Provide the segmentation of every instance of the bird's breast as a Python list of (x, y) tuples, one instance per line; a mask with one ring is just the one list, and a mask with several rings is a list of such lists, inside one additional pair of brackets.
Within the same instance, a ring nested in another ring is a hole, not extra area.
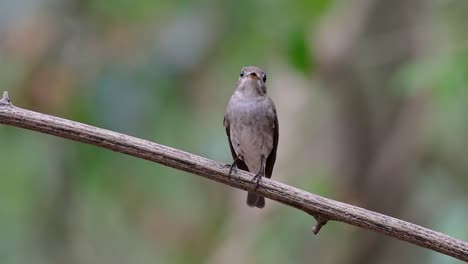
[(265, 106), (262, 101), (246, 100), (239, 100), (236, 102), (231, 102), (230, 107), (230, 132), (231, 142), (236, 153), (242, 155), (244, 161), (249, 168), (250, 171), (254, 171), (258, 169), (262, 154), (266, 159), (273, 149), (273, 123), (270, 108)]

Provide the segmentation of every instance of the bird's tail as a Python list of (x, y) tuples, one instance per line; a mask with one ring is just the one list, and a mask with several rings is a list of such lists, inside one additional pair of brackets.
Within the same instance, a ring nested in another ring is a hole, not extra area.
[(265, 205), (265, 198), (262, 196), (260, 196), (253, 192), (248, 192), (247, 199), (247, 205), (251, 207), (263, 208)]

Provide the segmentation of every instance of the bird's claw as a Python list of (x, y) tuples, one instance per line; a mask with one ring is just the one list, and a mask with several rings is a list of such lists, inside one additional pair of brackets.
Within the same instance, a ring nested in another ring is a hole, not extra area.
[(263, 176), (262, 174), (258, 173), (257, 173), (254, 177), (252, 181), (253, 182), (255, 182), (255, 186), (254, 190), (257, 190), (259, 186), (259, 183), (261, 179)]
[(237, 172), (237, 169), (236, 162), (235, 162), (231, 164), (225, 164), (225, 167), (229, 167), (229, 169), (228, 178), (230, 179), (232, 178), (232, 174), (233, 170), (235, 172)]

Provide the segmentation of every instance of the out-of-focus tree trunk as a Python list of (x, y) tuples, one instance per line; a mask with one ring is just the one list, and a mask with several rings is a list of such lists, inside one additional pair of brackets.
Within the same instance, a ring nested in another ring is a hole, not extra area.
[[(63, 113), (70, 109), (69, 104), (77, 86), (77, 78), (70, 73), (74, 72), (64, 64), (62, 54), (67, 45), (72, 45), (76, 37), (79, 21), (85, 20), (87, 1), (71, 0), (50, 8), (56, 8), (65, 13), (60, 22), (56, 21), (58, 25), (47, 46), (32, 64), (20, 87), (26, 99), (26, 105), (32, 106), (36, 109), (42, 109), (56, 113)], [(59, 166), (49, 168), (51, 175), (47, 175), (50, 182), (44, 184), (49, 190), (45, 204), (38, 213), (37, 219), (42, 223), (42, 229), (38, 231), (42, 251), (47, 260), (51, 263), (76, 263), (73, 251), (73, 229), (71, 221), (71, 217), (74, 212), (74, 201), (76, 160), (74, 148), (55, 145), (51, 142), (45, 142), (45, 147), (52, 160), (56, 160)]]
[[(323, 86), (336, 100), (338, 113), (337, 120), (340, 131), (338, 140), (341, 144), (341, 160), (338, 181), (343, 183), (339, 186), (348, 194), (347, 199), (354, 199), (363, 207), (398, 217), (405, 207), (405, 203), (410, 187), (410, 175), (414, 166), (421, 157), (422, 140), (421, 135), (427, 97), (423, 95), (404, 100), (399, 89), (392, 81), (399, 69), (417, 55), (413, 32), (417, 16), (421, 13), (423, 2), (417, 1), (407, 1), (364, 0), (352, 2), (344, 1), (339, 2), (336, 11), (330, 13), (330, 18), (323, 23), (317, 40), (320, 74)], [(346, 263), (378, 263), (383, 249), (389, 240), (377, 235), (360, 231), (352, 236), (350, 255), (346, 257)], [(341, 14), (340, 10), (346, 10), (346, 15)], [(397, 256), (404, 262), (404, 255)]]
[(71, 218), (74, 210), (74, 176), (72, 172), (77, 170), (72, 164), (74, 159), (72, 154), (74, 151), (69, 149), (67, 150), (59, 147), (53, 153), (61, 165), (52, 172), (53, 175), (49, 175), (50, 179), (54, 181), (51, 190), (46, 209), (43, 220), (44, 220), (43, 230), (41, 235), (43, 244), (43, 251), (50, 263), (75, 263), (73, 251), (73, 230)]

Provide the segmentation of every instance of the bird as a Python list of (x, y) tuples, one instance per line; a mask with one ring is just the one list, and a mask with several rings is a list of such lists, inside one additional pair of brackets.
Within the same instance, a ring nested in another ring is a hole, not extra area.
[[(226, 131), (231, 152), (234, 162), (230, 165), (229, 176), (230, 178), (232, 171), (238, 168), (242, 170), (248, 171), (256, 174), (253, 180), (256, 184), (254, 189), (257, 189), (260, 181), (263, 176), (271, 178), (276, 158), (279, 134), (279, 128), (277, 114), (275, 105), (273, 101), (267, 94), (267, 89), (266, 85), (267, 77), (266, 73), (261, 69), (255, 66), (248, 66), (242, 68), (236, 87), (228, 103), (224, 117), (223, 123)], [(256, 194), (252, 190), (247, 193), (247, 205), (251, 207), (263, 208), (265, 205), (265, 198)]]

